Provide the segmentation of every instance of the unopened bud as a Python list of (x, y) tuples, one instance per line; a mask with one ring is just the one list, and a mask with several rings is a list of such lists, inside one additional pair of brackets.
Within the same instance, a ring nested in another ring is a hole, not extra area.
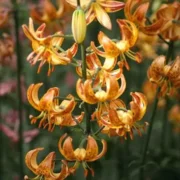
[(72, 19), (72, 31), (74, 39), (77, 43), (82, 43), (84, 41), (86, 34), (86, 20), (84, 11), (79, 7), (74, 11)]

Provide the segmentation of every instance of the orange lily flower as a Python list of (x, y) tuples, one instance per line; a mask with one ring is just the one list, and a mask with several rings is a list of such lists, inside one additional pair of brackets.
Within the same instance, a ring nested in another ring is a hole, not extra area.
[[(112, 29), (112, 26), (110, 18), (108, 14), (106, 13), (112, 13), (121, 10), (124, 6), (124, 4), (125, 3), (112, 0), (96, 0), (92, 2), (91, 0), (85, 0), (87, 1), (81, 0), (80, 0), (82, 8), (87, 11), (86, 14), (86, 18), (87, 24), (89, 24), (95, 20), (95, 17), (99, 22), (100, 24), (108, 29)], [(77, 7), (77, 1), (75, 0), (65, 0), (73, 7)]]
[[(98, 146), (96, 141), (93, 137), (89, 135), (87, 138), (87, 142), (86, 149), (81, 146), (78, 148), (74, 150), (72, 143), (72, 138), (68, 136), (67, 138), (67, 134), (65, 134), (60, 138), (58, 146), (60, 153), (69, 161), (76, 161), (75, 165), (72, 167), (70, 171), (75, 171), (78, 167), (81, 162), (85, 170), (85, 176), (87, 176), (88, 170), (88, 168), (91, 172), (93, 176), (94, 175), (94, 171), (88, 166), (86, 162), (92, 162), (97, 160), (101, 158), (106, 153), (107, 149), (107, 144), (105, 140), (101, 140), (103, 146), (102, 150), (98, 155)], [(64, 144), (63, 142), (64, 140)]]
[(105, 77), (105, 84), (94, 84), (92, 79), (87, 79), (83, 84), (82, 79), (80, 79), (78, 80), (76, 86), (76, 90), (79, 97), (84, 101), (90, 104), (95, 104), (99, 102), (103, 102), (116, 99), (117, 98), (123, 93), (126, 87), (126, 82), (123, 74), (122, 73), (120, 78), (121, 80), (121, 85), (119, 88), (118, 80), (117, 82), (116, 77), (111, 76), (107, 73), (104, 73)]
[[(53, 171), (55, 163), (54, 158), (55, 160), (55, 152), (52, 152), (47, 155), (43, 161), (39, 164), (37, 162), (37, 157), (38, 153), (44, 149), (45, 148), (37, 148), (33, 150), (32, 150), (27, 153), (25, 158), (25, 162), (27, 166), (33, 173), (37, 175), (38, 176), (33, 179), (39, 178), (38, 179), (53, 180), (62, 180), (66, 178), (69, 174), (69, 172), (67, 164), (65, 161), (62, 161), (61, 172), (59, 173), (54, 173)], [(27, 180), (29, 179), (26, 175), (25, 178)]]
[(42, 125), (45, 129), (48, 125), (48, 131), (53, 131), (55, 125), (64, 126), (73, 126), (77, 124), (74, 120), (75, 117), (78, 122), (82, 121), (83, 115), (85, 113), (81, 113), (81, 115), (72, 117), (72, 111), (74, 110), (76, 103), (73, 96), (72, 95), (68, 95), (65, 100), (63, 100), (59, 105), (59, 100), (54, 98), (58, 96), (59, 96), (59, 89), (56, 87), (50, 88), (43, 96), (39, 101), (38, 94), (39, 88), (41, 87), (43, 83), (39, 83), (37, 84), (33, 84), (28, 88), (27, 93), (27, 97), (30, 104), (37, 110), (41, 112), (39, 116), (36, 117), (30, 116), (32, 124), (36, 123), (38, 119), (41, 119), (39, 125), (39, 129)]
[[(98, 56), (94, 53), (90, 53), (92, 54), (87, 54), (86, 56), (87, 70), (86, 68), (87, 73), (87, 77), (88, 79), (93, 78), (94, 80), (94, 84), (100, 83), (104, 84), (105, 82), (105, 74), (108, 73), (112, 76), (116, 78), (117, 81), (121, 76), (122, 72), (122, 65), (119, 61), (119, 64), (118, 62), (119, 68), (115, 70), (113, 70), (117, 63), (117, 59), (115, 58), (106, 58), (103, 64), (103, 66)], [(81, 65), (79, 66), (77, 66), (76, 69), (77, 74), (82, 77), (82, 69)]]
[(104, 125), (105, 127), (102, 132), (109, 134), (110, 136), (114, 136), (116, 135), (124, 137), (126, 140), (128, 132), (132, 140), (133, 138), (133, 129), (136, 129), (140, 136), (141, 134), (140, 129), (145, 127), (147, 124), (146, 122), (145, 125), (141, 126), (136, 121), (140, 121), (143, 117), (146, 111), (147, 103), (146, 97), (141, 93), (137, 92), (134, 93), (131, 93), (132, 99), (133, 99), (130, 103), (130, 110), (126, 109), (126, 106), (123, 101), (119, 100), (120, 99), (112, 101), (111, 101), (109, 105), (107, 103), (105, 104), (100, 104), (100, 105), (96, 112), (96, 118), (98, 119), (100, 126)]
[[(37, 61), (41, 61), (41, 62), (38, 69), (38, 74), (40, 71), (42, 66), (47, 62), (49, 63), (49, 66), (48, 75), (50, 75), (50, 73), (54, 71), (54, 66), (57, 65), (66, 65), (70, 63), (72, 59), (72, 57), (76, 54), (78, 47), (76, 43), (74, 43), (72, 47), (67, 50), (67, 51), (59, 53), (58, 50), (58, 48), (62, 45), (64, 38), (62, 37), (52, 37), (55, 36), (63, 36), (62, 32), (59, 32), (51, 36), (43, 37), (44, 30), (46, 25), (44, 24), (42, 24), (35, 32), (32, 19), (30, 17), (29, 22), (29, 28), (25, 25), (22, 26), (24, 32), (27, 37), (31, 40), (32, 44), (33, 51), (27, 58), (27, 60), (32, 64), (30, 65), (35, 65)], [(52, 68), (51, 70), (51, 66), (52, 64)]]
[(117, 19), (117, 22), (121, 30), (122, 34), (122, 40), (120, 40), (116, 42), (114, 42), (109, 38), (102, 32), (100, 30), (100, 33), (98, 35), (98, 40), (101, 46), (103, 47), (104, 51), (104, 52), (100, 50), (95, 46), (94, 42), (91, 42), (91, 46), (94, 51), (94, 52), (103, 57), (108, 58), (115, 58), (119, 56), (125, 65), (128, 70), (129, 68), (129, 67), (126, 61), (126, 59), (125, 55), (134, 60), (140, 63), (141, 61), (141, 57), (139, 53), (135, 53), (130, 50), (131, 47), (133, 47), (137, 40), (138, 35), (138, 31), (134, 23), (131, 22), (127, 20), (123, 20)]
[(155, 83), (159, 86), (161, 87), (160, 96), (163, 96), (168, 93), (168, 94), (172, 94), (172, 90), (171, 86), (173, 86), (175, 88), (179, 88), (180, 86), (180, 73), (179, 75), (180, 69), (180, 57), (178, 56), (174, 61), (169, 63), (170, 64), (165, 65), (166, 60), (165, 56), (159, 56), (154, 60), (148, 70), (148, 77), (151, 82)]
[(180, 33), (179, 35), (180, 29), (180, 25), (178, 24), (180, 20), (180, 4), (179, 2), (175, 2), (171, 4), (163, 4), (158, 11), (156, 15), (157, 15), (157, 19), (164, 19), (166, 22), (162, 29), (161, 30), (161, 34), (165, 39), (172, 40), (176, 40), (180, 39)]
[(124, 9), (125, 15), (127, 19), (135, 23), (143, 33), (150, 35), (155, 35), (159, 33), (160, 31), (160, 30), (164, 24), (164, 20), (163, 18), (159, 18), (157, 21), (150, 25), (146, 25), (146, 13), (149, 7), (149, 2), (144, 2), (141, 0), (127, 0)]

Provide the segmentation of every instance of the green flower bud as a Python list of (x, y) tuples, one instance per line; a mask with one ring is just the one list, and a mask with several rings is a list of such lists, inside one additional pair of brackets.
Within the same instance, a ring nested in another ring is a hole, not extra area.
[(77, 43), (82, 43), (84, 41), (86, 34), (86, 20), (84, 11), (79, 7), (73, 12), (72, 21), (72, 32), (74, 39)]

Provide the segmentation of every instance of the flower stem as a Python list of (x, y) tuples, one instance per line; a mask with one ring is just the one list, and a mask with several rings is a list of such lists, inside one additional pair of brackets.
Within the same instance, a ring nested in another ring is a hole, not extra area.
[(140, 166), (140, 180), (144, 180), (144, 166), (146, 158), (148, 147), (150, 140), (152, 129), (155, 117), (157, 107), (158, 103), (158, 95), (160, 91), (160, 86), (157, 90), (154, 103), (151, 117), (149, 122), (149, 126), (147, 134), (145, 141), (145, 143), (144, 147), (141, 161)]
[(19, 166), (20, 164), (19, 171), (20, 175), (19, 179), (23, 179), (24, 173), (24, 168), (23, 166), (24, 162), (23, 145), (23, 105), (22, 98), (21, 81), (21, 77), (22, 71), (21, 73), (22, 68), (21, 59), (21, 47), (19, 37), (19, 21), (18, 14), (19, 16), (18, 10), (18, 6), (16, 1), (15, 0), (13, 1), (14, 7), (14, 18), (15, 28), (16, 46), (17, 64), (17, 81), (18, 87), (17, 85), (18, 103), (18, 108), (19, 122)]
[[(81, 49), (81, 53), (82, 65), (82, 76), (83, 82), (87, 79), (86, 66), (87, 66), (86, 63), (86, 55), (84, 43), (83, 41), (80, 45)], [(89, 113), (89, 108), (87, 103), (85, 101), (83, 105), (85, 114), (86, 128), (86, 134), (90, 134), (91, 132), (91, 126), (90, 122), (91, 116)]]

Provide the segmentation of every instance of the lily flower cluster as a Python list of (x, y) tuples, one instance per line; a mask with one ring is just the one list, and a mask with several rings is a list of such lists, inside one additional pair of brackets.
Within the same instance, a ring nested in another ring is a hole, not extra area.
[[(69, 5), (75, 9), (72, 18), (72, 35), (65, 35), (61, 30), (52, 35), (44, 35), (46, 25), (43, 23), (35, 31), (32, 18), (29, 19), (29, 26), (23, 25), (22, 27), (25, 34), (31, 42), (33, 50), (27, 58), (31, 65), (35, 65), (39, 60), (38, 74), (45, 63), (49, 64), (48, 77), (53, 72), (55, 66), (64, 65), (75, 65), (76, 71), (79, 77), (76, 83), (76, 91), (79, 98), (76, 98), (73, 94), (68, 94), (65, 98), (60, 97), (60, 89), (56, 87), (51, 88), (39, 99), (38, 92), (43, 83), (31, 84), (27, 91), (27, 97), (29, 102), (40, 114), (37, 116), (30, 115), (31, 124), (37, 123), (40, 119), (39, 127), (48, 128), (48, 131), (53, 132), (55, 126), (75, 126), (80, 127), (84, 134), (84, 137), (79, 146), (75, 150), (72, 143), (73, 139), (69, 135), (65, 134), (61, 136), (58, 144), (59, 151), (66, 160), (62, 160), (62, 167), (60, 173), (54, 173), (55, 159), (55, 153), (51, 151), (39, 165), (36, 161), (37, 155), (44, 148), (37, 148), (28, 152), (26, 156), (26, 163), (28, 167), (33, 173), (38, 176), (34, 179), (41, 178), (56, 180), (64, 179), (68, 176), (76, 171), (81, 163), (85, 171), (83, 172), (86, 177), (89, 169), (93, 176), (95, 171), (86, 163), (95, 161), (104, 156), (107, 150), (107, 144), (105, 140), (101, 140), (102, 146), (102, 150), (99, 154), (99, 148), (96, 138), (97, 134), (92, 132), (91, 121), (97, 121), (98, 133), (103, 133), (112, 136), (117, 136), (125, 139), (129, 136), (133, 139), (135, 130), (139, 135), (143, 135), (141, 131), (145, 129), (148, 123), (140, 123), (146, 113), (147, 105), (147, 100), (145, 95), (140, 92), (131, 92), (132, 101), (129, 104), (129, 109), (124, 101), (120, 98), (126, 89), (126, 79), (123, 73), (124, 69), (131, 70), (127, 60), (131, 59), (139, 63), (141, 62), (142, 58), (140, 54), (131, 50), (137, 42), (139, 30), (147, 35), (157, 35), (167, 22), (164, 18), (159, 15), (157, 21), (150, 25), (147, 25), (146, 14), (150, 3), (139, 0), (128, 0), (124, 3), (119, 1), (109, 0), (86, 0), (88, 1), (65, 0)], [(161, 86), (161, 93), (170, 92), (169, 86), (179, 87), (179, 78), (180, 59), (179, 57), (172, 63), (165, 65), (165, 56), (160, 56), (153, 62), (148, 71), (148, 76), (150, 80)], [(108, 13), (112, 13), (124, 9), (126, 19), (116, 19), (119, 28), (121, 39), (110, 39), (104, 32), (100, 31), (98, 35), (99, 46), (92, 41), (88, 47), (85, 47), (84, 43), (86, 36), (88, 24), (92, 23), (96, 18), (102, 26), (108, 29), (112, 29), (112, 24)], [(47, 0), (43, 15), (40, 20), (49, 21), (53, 18), (60, 17), (64, 7), (63, 2), (57, 11), (50, 5), (48, 10), (47, 4), (51, 3)], [(65, 50), (61, 47), (66, 36), (74, 38), (75, 41), (70, 48)], [(81, 52), (81, 59), (77, 60), (75, 57), (79, 47)], [(74, 115), (74, 110), (79, 107), (80, 109), (80, 115)], [(96, 107), (93, 113), (89, 112), (90, 106)], [(85, 130), (81, 125), (82, 122), (86, 123), (87, 129)], [(69, 167), (69, 163), (75, 164)], [(25, 179), (29, 179), (26, 175)], [(81, 105), (77, 106), (78, 102)]]

